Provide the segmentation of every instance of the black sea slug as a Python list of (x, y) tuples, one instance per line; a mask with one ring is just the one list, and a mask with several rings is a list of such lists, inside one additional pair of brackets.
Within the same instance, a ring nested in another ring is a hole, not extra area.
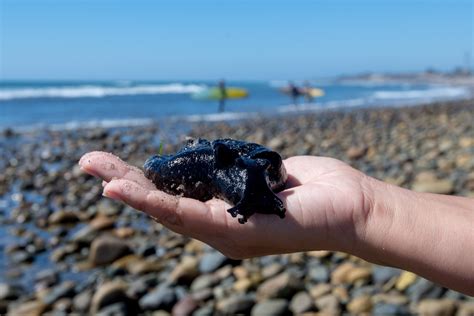
[(170, 194), (183, 196), (205, 201), (215, 197), (226, 201), (234, 206), (227, 211), (234, 217), (239, 216), (238, 221), (243, 224), (254, 213), (275, 214), (283, 219), (285, 215), (285, 207), (282, 202), (274, 193), (283, 190), (287, 179), (287, 174), (280, 155), (258, 144), (230, 139), (219, 139), (212, 141), (201, 139), (188, 140), (186, 145), (174, 155), (160, 155), (149, 158), (144, 165), (145, 175), (155, 184), (157, 188)]

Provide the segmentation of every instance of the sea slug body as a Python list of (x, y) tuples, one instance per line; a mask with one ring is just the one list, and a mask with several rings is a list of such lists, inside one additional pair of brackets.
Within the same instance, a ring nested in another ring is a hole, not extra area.
[(276, 214), (281, 218), (285, 218), (285, 207), (280, 199), (273, 193), (283, 190), (287, 179), (287, 174), (280, 155), (261, 145), (232, 139), (219, 139), (212, 141), (201, 139), (193, 139), (188, 141), (186, 145), (174, 155), (158, 155), (149, 158), (144, 165), (145, 175), (154, 183), (157, 188), (170, 194), (179, 195), (205, 201), (214, 197), (224, 200), (234, 206), (227, 210), (233, 217), (239, 216), (238, 220), (242, 225), (253, 213)]

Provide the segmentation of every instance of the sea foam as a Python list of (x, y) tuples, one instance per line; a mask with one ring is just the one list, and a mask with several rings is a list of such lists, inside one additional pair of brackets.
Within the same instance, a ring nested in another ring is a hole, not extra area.
[(199, 92), (205, 88), (204, 85), (172, 83), (171, 84), (151, 85), (123, 86), (111, 86), (89, 85), (54, 87), (29, 88), (7, 89), (0, 89), (0, 100), (26, 99), (37, 98), (82, 98), (86, 97), (93, 98), (99, 98), (109, 96), (142, 95), (165, 94), (187, 94)]
[(466, 88), (460, 87), (440, 87), (438, 88), (433, 88), (425, 90), (401, 90), (391, 91), (389, 90), (385, 91), (383, 90), (374, 92), (372, 95), (372, 98), (382, 100), (395, 100), (418, 99), (432, 99), (455, 98), (469, 97), (469, 92)]
[(255, 117), (259, 114), (257, 113), (248, 112), (244, 113), (230, 112), (223, 113), (206, 114), (200, 115), (189, 115), (182, 117), (185, 121), (192, 122), (209, 122), (230, 121), (244, 119)]

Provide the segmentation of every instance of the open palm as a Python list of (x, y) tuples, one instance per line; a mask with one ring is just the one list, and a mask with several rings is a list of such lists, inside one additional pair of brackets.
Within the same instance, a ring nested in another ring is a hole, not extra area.
[(84, 155), (78, 163), (85, 172), (103, 179), (104, 195), (124, 202), (137, 209), (143, 211), (173, 231), (201, 240), (232, 258), (244, 258), (264, 255), (317, 249), (346, 250), (352, 247), (351, 240), (355, 240), (356, 229), (361, 229), (369, 208), (365, 190), (366, 176), (341, 161), (329, 158), (306, 156), (291, 157), (284, 162), (289, 177), (285, 190), (277, 194), (286, 206), (286, 217), (282, 219), (275, 215), (256, 214), (250, 217), (248, 222), (242, 225), (226, 211), (231, 206), (223, 201), (215, 199), (205, 202), (189, 198), (179, 198), (160, 191), (145, 177), (140, 169), (129, 165), (110, 153), (100, 152), (92, 152)]

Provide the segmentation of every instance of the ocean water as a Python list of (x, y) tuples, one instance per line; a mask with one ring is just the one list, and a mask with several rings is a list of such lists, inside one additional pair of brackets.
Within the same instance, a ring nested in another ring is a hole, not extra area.
[(228, 100), (226, 104), (226, 113), (216, 114), (218, 105), (216, 101), (198, 101), (191, 98), (192, 94), (212, 86), (214, 82), (198, 81), (31, 81), (0, 81), (0, 128), (30, 129), (39, 127), (62, 128), (72, 128), (96, 126), (120, 126), (139, 125), (156, 120), (171, 119), (195, 121), (202, 120), (226, 120), (252, 116), (256, 114), (269, 114), (326, 109), (358, 107), (411, 105), (440, 100), (460, 99), (469, 97), (470, 92), (462, 87), (423, 84), (393, 83), (388, 84), (358, 83), (338, 83), (334, 81), (312, 82), (312, 86), (323, 89), (326, 95), (306, 104), (302, 97), (299, 101), (299, 106), (295, 107), (288, 96), (279, 92), (278, 88), (286, 85), (285, 81), (253, 82), (228, 82), (227, 86), (243, 87), (249, 91), (249, 97), (244, 99)]

